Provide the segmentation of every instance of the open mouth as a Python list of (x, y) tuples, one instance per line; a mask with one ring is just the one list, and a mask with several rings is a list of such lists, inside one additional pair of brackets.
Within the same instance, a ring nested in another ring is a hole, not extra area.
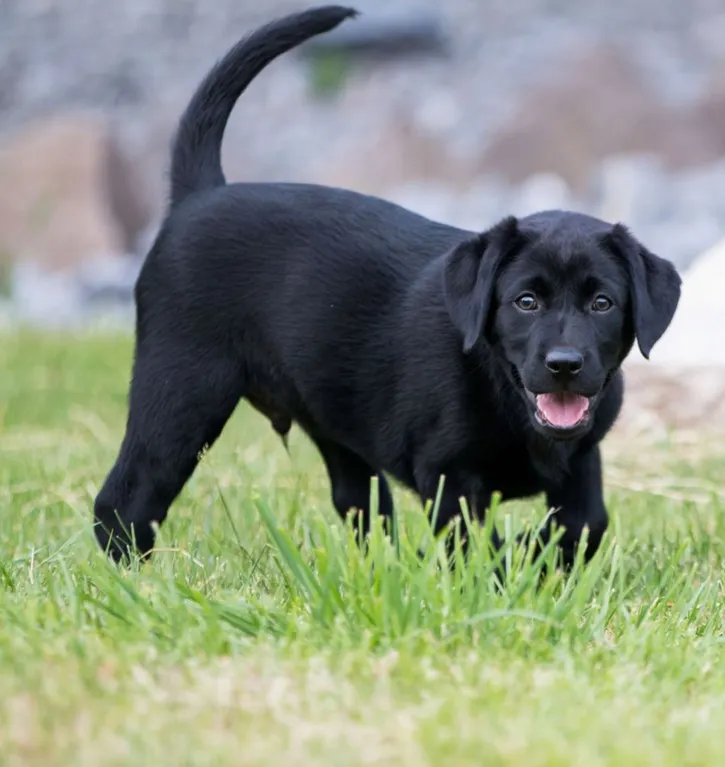
[(583, 395), (567, 392), (558, 392), (535, 395), (529, 394), (535, 405), (536, 409), (535, 415), (537, 420), (541, 425), (558, 430), (566, 431), (576, 429), (589, 421), (590, 413), (591, 399)]
[(512, 365), (512, 376), (515, 383), (521, 387), (534, 410), (534, 417), (538, 424), (550, 431), (559, 433), (562, 437), (577, 434), (580, 428), (587, 425), (591, 419), (594, 407), (599, 395), (588, 396), (567, 391), (535, 394), (526, 387), (516, 367)]

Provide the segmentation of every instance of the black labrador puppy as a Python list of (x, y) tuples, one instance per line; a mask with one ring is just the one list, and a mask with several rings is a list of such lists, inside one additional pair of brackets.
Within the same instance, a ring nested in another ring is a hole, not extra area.
[(172, 151), (169, 211), (136, 282), (136, 343), (126, 431), (118, 457), (95, 501), (97, 540), (118, 560), (133, 546), (146, 555), (154, 545), (153, 523), (161, 523), (205, 450), (215, 442), (241, 398), (246, 398), (284, 437), (295, 421), (318, 447), (329, 473), (334, 506), (342, 516), (356, 509), (364, 531), (368, 524), (371, 477), (379, 477), (379, 513), (388, 518), (394, 510), (386, 474), (415, 491), (424, 502), (436, 496), (441, 476), (446, 477), (437, 517), (439, 530), (460, 513), (462, 497), (480, 519), (497, 490), (505, 500), (544, 492), (557, 522), (567, 529), (562, 542), (563, 560), (570, 563), (585, 525), (589, 530), (589, 557), (596, 550), (607, 525), (598, 445), (618, 416), (623, 390), (620, 366), (636, 339), (645, 357), (667, 328), (679, 303), (680, 279), (671, 263), (652, 254), (623, 227), (572, 212), (548, 211), (518, 219), (510, 217), (479, 234), (436, 223), (383, 200), (344, 190), (304, 184), (258, 183), (226, 184), (219, 157), (225, 125), (238, 97), (261, 70), (279, 55), (355, 15), (352, 9), (328, 5), (277, 20), (238, 43), (206, 76), (180, 120)]

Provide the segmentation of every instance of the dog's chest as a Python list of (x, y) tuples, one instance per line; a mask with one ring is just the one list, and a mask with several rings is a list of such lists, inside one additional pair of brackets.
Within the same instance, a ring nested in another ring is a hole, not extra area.
[(476, 432), (469, 431), (469, 461), (473, 464), (475, 473), (482, 478), (487, 488), (500, 493), (505, 500), (533, 496), (556, 484), (568, 471), (571, 447), (539, 438), (536, 433), (509, 420), (496, 423), (494, 429), (490, 423), (482, 424)]
[(524, 444), (505, 448), (501, 448), (494, 454), (488, 454), (481, 462), (480, 472), (486, 484), (494, 492), (499, 492), (504, 500), (531, 496), (542, 492), (544, 485), (541, 475), (537, 470)]

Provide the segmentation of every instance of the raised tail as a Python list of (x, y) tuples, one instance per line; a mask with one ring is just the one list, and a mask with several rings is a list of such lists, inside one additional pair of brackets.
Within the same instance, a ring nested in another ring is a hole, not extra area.
[(221, 164), (221, 146), (226, 125), (237, 100), (256, 76), (278, 56), (298, 46), (310, 38), (333, 29), (346, 19), (358, 15), (355, 9), (330, 4), (281, 18), (261, 27), (240, 41), (211, 69), (195, 92), (181, 118), (172, 144), (170, 178), (170, 205), (172, 209), (194, 192), (226, 184)]

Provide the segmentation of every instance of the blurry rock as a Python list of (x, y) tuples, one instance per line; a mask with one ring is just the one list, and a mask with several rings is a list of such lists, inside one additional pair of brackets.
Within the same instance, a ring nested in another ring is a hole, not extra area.
[[(663, 99), (644, 76), (644, 70), (625, 47), (601, 45), (589, 51), (569, 53), (561, 62), (556, 75), (530, 88), (517, 99), (519, 106), (493, 136), (480, 161), (481, 171), (499, 173), (512, 183), (522, 183), (528, 175), (541, 172), (554, 172), (562, 176), (577, 194), (585, 194), (589, 180), (599, 162), (609, 156), (646, 154), (658, 157), (664, 169), (681, 171), (686, 168), (697, 168), (716, 161), (725, 154), (725, 62), (713, 68), (700, 95), (688, 102), (673, 104)], [(664, 88), (668, 78), (661, 72), (657, 79)]]
[(698, 99), (686, 109), (681, 110), (671, 120), (674, 129), (672, 133), (672, 145), (669, 152), (672, 167), (677, 169), (695, 165), (702, 165), (720, 160), (725, 153), (725, 61), (721, 53), (711, 71), (710, 76)]
[(385, 121), (380, 130), (371, 135), (362, 137), (354, 152), (330, 162), (320, 171), (316, 181), (325, 184), (350, 188), (363, 193), (386, 196), (390, 190), (410, 184), (429, 182), (448, 185), (459, 190), (465, 188), (475, 176), (465, 162), (455, 158), (443, 139), (423, 128), (401, 110)]
[(413, 117), (414, 123), (431, 136), (445, 136), (466, 118), (460, 103), (450, 91), (443, 89), (432, 90), (428, 93), (420, 94), (418, 102), (415, 106)]
[(599, 164), (593, 176), (595, 204), (599, 217), (609, 221), (632, 221), (635, 217), (652, 221), (660, 221), (663, 216), (668, 188), (659, 158), (651, 155), (624, 155), (616, 154), (604, 158)]
[(698, 258), (705, 251), (725, 235), (725, 222), (706, 211), (699, 211), (686, 214), (674, 214), (667, 220), (653, 225), (635, 218), (630, 220), (631, 227), (636, 236), (644, 242), (649, 249), (673, 262), (680, 272), (685, 272)]
[(150, 225), (155, 208), (154, 191), (147, 184), (146, 174), (142, 170), (142, 166), (135, 161), (141, 158), (133, 158), (125, 152), (120, 142), (109, 128), (106, 137), (106, 156), (105, 181), (107, 190), (109, 207), (115, 220), (120, 226), (123, 238), (123, 252), (133, 252), (140, 233)]
[(514, 183), (522, 183), (531, 173), (556, 172), (577, 192), (584, 192), (595, 166), (603, 157), (614, 153), (647, 151), (662, 131), (664, 109), (653, 92), (647, 87), (635, 62), (622, 50), (603, 46), (579, 55), (572, 55), (564, 62), (556, 78), (532, 88), (520, 98), (520, 106), (495, 136), (482, 157), (480, 168), (483, 172), (496, 172)]
[(78, 282), (73, 274), (66, 271), (48, 271), (32, 261), (17, 263), (13, 269), (12, 280), (12, 306), (15, 319), (43, 328), (52, 328), (78, 325), (82, 319), (82, 293)]
[(469, 187), (466, 192), (456, 203), (456, 224), (465, 229), (478, 232), (485, 230), (505, 216), (510, 214), (515, 204), (516, 190), (509, 187), (496, 177), (491, 175), (477, 178)]
[(720, 202), (725, 195), (725, 168), (699, 168), (680, 173), (666, 172), (659, 158), (652, 155), (614, 155), (602, 161), (593, 180), (593, 193), (590, 203), (591, 212), (607, 221), (623, 221), (649, 249), (670, 260), (681, 270), (687, 268), (696, 257), (725, 235), (725, 203)]
[(453, 223), (451, 219), (456, 203), (456, 192), (443, 183), (427, 182), (409, 183), (393, 189), (387, 194), (387, 199), (411, 211), (428, 218), (446, 223)]
[(132, 304), (134, 299), (134, 288), (142, 263), (141, 259), (128, 255), (120, 257), (111, 255), (105, 258), (93, 260), (82, 264), (77, 272), (76, 277), (82, 300), (88, 305), (97, 304)]
[(40, 119), (3, 138), (0, 149), (0, 255), (12, 261), (33, 261), (48, 270), (67, 270), (85, 259), (104, 253), (123, 253), (144, 222), (144, 188), (135, 177), (106, 120), (82, 113), (70, 113), (46, 119)]
[(514, 203), (510, 212), (515, 215), (522, 216), (548, 209), (568, 209), (572, 207), (571, 193), (567, 184), (561, 177), (553, 173), (538, 173), (526, 179), (519, 189)]
[(76, 271), (50, 271), (31, 261), (16, 263), (11, 271), (12, 293), (10, 300), (0, 303), (0, 322), (18, 322), (45, 329), (79, 328), (102, 324), (129, 328), (134, 318), (133, 288), (142, 262), (130, 256), (99, 257), (78, 266)]
[(147, 255), (153, 244), (158, 234), (160, 227), (160, 220), (153, 220), (139, 233), (134, 244), (132, 251), (137, 257), (143, 259)]
[(363, 14), (352, 23), (344, 24), (328, 33), (312, 39), (300, 47), (300, 53), (304, 56), (332, 53), (363, 55), (376, 58), (424, 53), (441, 54), (447, 51), (446, 41), (439, 13), (429, 13), (422, 8), (404, 9), (391, 8), (388, 4), (380, 6), (380, 11), (374, 3), (368, 10), (364, 3), (359, 7)]
[(676, 199), (677, 208), (686, 215), (708, 213), (717, 215), (721, 217), (725, 214), (725, 161), (721, 161), (671, 175), (668, 181), (669, 196)]

